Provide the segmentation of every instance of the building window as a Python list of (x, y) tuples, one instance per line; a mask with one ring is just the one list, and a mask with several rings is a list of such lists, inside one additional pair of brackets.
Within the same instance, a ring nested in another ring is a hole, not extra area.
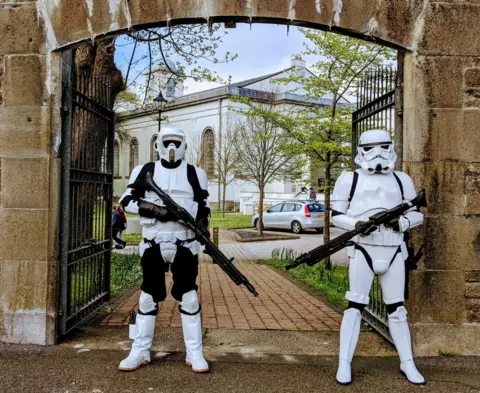
[(159, 154), (155, 148), (155, 143), (157, 140), (157, 135), (154, 135), (151, 140), (150, 151), (150, 161), (156, 161), (160, 160)]
[(118, 142), (116, 140), (114, 143), (114, 176), (116, 177), (120, 176), (120, 156), (119, 158), (120, 152), (120, 147)]
[(135, 167), (138, 166), (139, 159), (138, 144), (138, 140), (135, 138), (133, 138), (130, 143), (130, 172), (132, 172)]
[(208, 177), (214, 177), (215, 173), (214, 152), (215, 154), (215, 134), (211, 128), (207, 128), (203, 133), (202, 137), (201, 148), (201, 166), (205, 171)]

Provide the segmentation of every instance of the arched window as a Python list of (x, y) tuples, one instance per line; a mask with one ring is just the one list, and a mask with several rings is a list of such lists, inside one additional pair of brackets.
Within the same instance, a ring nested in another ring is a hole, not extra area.
[(132, 172), (134, 168), (138, 165), (139, 160), (138, 141), (136, 138), (133, 138), (130, 143), (130, 172)]
[(150, 149), (150, 161), (156, 161), (160, 160), (159, 155), (156, 149), (155, 148), (155, 143), (157, 139), (157, 135), (154, 135), (151, 140)]
[(120, 147), (118, 142), (116, 140), (114, 143), (114, 177), (116, 177), (120, 176), (120, 156), (119, 158), (120, 152)]
[(208, 128), (203, 131), (201, 146), (201, 166), (205, 171), (208, 177), (214, 177), (215, 173), (215, 165), (214, 161), (215, 147), (215, 136), (214, 131), (210, 128)]

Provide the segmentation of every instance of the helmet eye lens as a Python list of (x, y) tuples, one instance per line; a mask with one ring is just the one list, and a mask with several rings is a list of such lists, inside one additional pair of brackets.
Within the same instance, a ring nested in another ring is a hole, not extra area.
[(363, 148), (364, 152), (370, 152), (368, 151), (372, 150), (373, 147), (371, 146), (367, 146), (369, 147), (365, 147)]
[(165, 148), (169, 148), (167, 147), (172, 143), (176, 146), (177, 150), (181, 145), (181, 142), (180, 141), (168, 140), (164, 140), (163, 143)]
[(381, 145), (381, 148), (385, 150), (389, 150), (390, 149), (390, 145)]

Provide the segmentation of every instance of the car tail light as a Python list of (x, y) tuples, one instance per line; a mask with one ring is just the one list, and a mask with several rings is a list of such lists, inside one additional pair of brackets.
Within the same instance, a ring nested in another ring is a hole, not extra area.
[(309, 209), (307, 205), (304, 205), (304, 209), (305, 217), (307, 218), (311, 218), (310, 210)]

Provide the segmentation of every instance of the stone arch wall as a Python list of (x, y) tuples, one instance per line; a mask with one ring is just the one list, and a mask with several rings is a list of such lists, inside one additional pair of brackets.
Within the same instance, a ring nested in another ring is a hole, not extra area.
[[(198, 22), (213, 22), (276, 23), (306, 26), (357, 36), (406, 49), (403, 93), (404, 133), (404, 166), (413, 176), (417, 186), (423, 185), (431, 197), (425, 227), (417, 236), (425, 241), (426, 257), (412, 278), (409, 310), (418, 354), (437, 354), (440, 350), (465, 354), (480, 354), (480, 249), (477, 241), (480, 228), (480, 138), (477, 128), (480, 118), (480, 33), (478, 25), (480, 6), (477, 1), (390, 0), (39, 0), (12, 0), (0, 4), (0, 143), (0, 244), (7, 245), (0, 248), (0, 341), (47, 344), (55, 342), (55, 285), (57, 276), (60, 166), (60, 49), (75, 45), (80, 42), (146, 26)], [(26, 243), (16, 241), (31, 232), (37, 234)]]

